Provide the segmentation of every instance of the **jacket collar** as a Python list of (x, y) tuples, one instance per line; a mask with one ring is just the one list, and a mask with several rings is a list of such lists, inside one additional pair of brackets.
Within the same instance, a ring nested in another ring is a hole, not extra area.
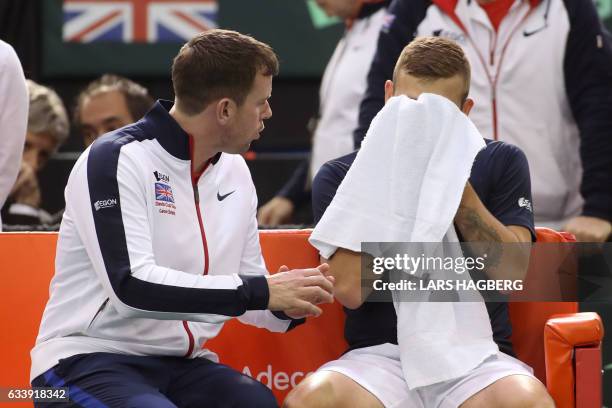
[[(189, 140), (191, 136), (183, 130), (173, 117), (168, 113), (174, 104), (172, 101), (164, 100), (158, 100), (154, 105), (139, 123), (144, 128), (146, 132), (154, 137), (166, 151), (175, 157), (182, 160), (191, 160), (190, 144)], [(222, 153), (217, 153), (211, 160), (211, 164), (216, 164)]]
[(173, 105), (173, 101), (163, 100), (158, 100), (143, 118), (140, 122), (146, 133), (153, 136), (167, 152), (177, 158), (184, 160), (190, 160), (189, 136), (169, 113)]

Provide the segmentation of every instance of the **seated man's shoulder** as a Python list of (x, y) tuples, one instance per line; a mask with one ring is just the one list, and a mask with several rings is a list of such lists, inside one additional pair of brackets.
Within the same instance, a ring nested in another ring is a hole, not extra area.
[(251, 172), (245, 159), (241, 154), (219, 153), (211, 159), (211, 164), (219, 168), (218, 177), (219, 180), (223, 179), (226, 182), (237, 183), (240, 185), (249, 185), (254, 188)]
[(497, 177), (506, 177), (503, 175), (519, 173), (524, 174), (530, 172), (527, 158), (523, 151), (518, 147), (512, 144), (502, 141), (485, 139), (486, 147), (477, 154), (472, 171), (472, 175), (480, 175), (489, 179)]
[(522, 160), (526, 157), (523, 151), (517, 146), (503, 141), (497, 140), (485, 139), (486, 147), (478, 154), (490, 157), (494, 157), (497, 159), (505, 158), (507, 160), (511, 160), (515, 159)]
[(239, 172), (241, 175), (246, 174), (251, 174), (248, 166), (246, 160), (242, 154), (219, 153), (211, 158), (211, 162), (213, 165)]
[(320, 219), (334, 197), (339, 186), (342, 182), (356, 157), (357, 151), (349, 154), (329, 161), (324, 164), (317, 173), (313, 180), (312, 187), (312, 195), (313, 213), (315, 224)]
[(354, 161), (357, 154), (357, 150), (348, 154), (326, 162), (317, 173), (313, 181), (313, 185), (318, 184), (332, 180), (342, 181)]
[(135, 124), (132, 124), (109, 132), (96, 139), (90, 147), (89, 155), (101, 156), (105, 156), (109, 154), (117, 154), (122, 147), (132, 142), (141, 141), (148, 139), (142, 129)]

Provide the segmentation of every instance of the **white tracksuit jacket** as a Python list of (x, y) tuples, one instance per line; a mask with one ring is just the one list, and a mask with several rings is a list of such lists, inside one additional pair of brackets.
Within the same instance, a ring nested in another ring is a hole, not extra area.
[(66, 207), (57, 245), (56, 268), (36, 344), (32, 352), (32, 379), (57, 364), (60, 359), (81, 353), (106, 352), (125, 354), (200, 357), (216, 360), (216, 354), (202, 347), (206, 340), (216, 336), (226, 320), (238, 315), (242, 321), (274, 331), (286, 331), (297, 323), (283, 314), (266, 311), (269, 295), (265, 276), (267, 272), (261, 253), (256, 219), (257, 197), (250, 173), (242, 157), (223, 153), (216, 156), (199, 177), (191, 169), (189, 138), (169, 114), (171, 102), (158, 102), (141, 121), (108, 134), (96, 141), (77, 161), (72, 171), (65, 191)]

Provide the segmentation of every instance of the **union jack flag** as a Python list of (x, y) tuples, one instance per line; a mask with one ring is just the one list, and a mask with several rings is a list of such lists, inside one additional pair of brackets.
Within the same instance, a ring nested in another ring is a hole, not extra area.
[(216, 27), (218, 5), (216, 0), (63, 0), (63, 42), (73, 42), (84, 43), (100, 41), (130, 43), (185, 42), (198, 33)]
[(163, 201), (171, 203), (174, 203), (174, 200), (172, 190), (170, 186), (162, 183), (155, 183), (155, 194), (156, 200)]

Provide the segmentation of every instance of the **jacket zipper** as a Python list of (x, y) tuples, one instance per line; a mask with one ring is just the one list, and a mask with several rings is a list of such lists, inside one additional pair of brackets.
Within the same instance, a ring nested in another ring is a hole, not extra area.
[[(199, 179), (208, 167), (210, 163), (210, 159), (199, 173), (195, 171), (193, 165), (193, 157), (191, 157), (191, 167), (190, 171), (194, 197), (195, 206), (202, 240), (204, 253), (204, 268), (203, 275), (207, 275), (209, 266), (209, 259), (207, 243), (200, 207), (199, 191), (197, 184)], [(183, 326), (187, 334), (189, 343), (188, 345), (188, 349), (184, 357), (189, 357), (193, 352), (195, 345), (195, 339), (187, 321), (183, 321)], [(192, 156), (193, 150), (193, 137), (189, 134), (189, 141), (190, 153)]]
[(209, 266), (209, 260), (207, 242), (200, 208), (199, 203), (200, 203), (199, 196), (199, 192), (198, 188), (197, 183), (201, 175), (206, 169), (208, 166), (208, 162), (203, 170), (198, 174), (192, 173), (192, 182), (194, 194), (194, 198), (199, 225), (200, 230), (202, 238), (204, 253), (204, 268), (203, 275), (207, 275)]
[[(517, 25), (512, 30), (505, 44), (503, 45), (497, 69), (494, 77), (490, 75), (485, 59), (461, 22), (456, 15), (450, 16), (452, 20), (456, 23), (463, 32), (465, 36), (472, 45), (483, 66), (491, 87), (492, 124), (493, 130), (493, 139), (497, 141), (499, 137), (498, 132), (497, 101), (496, 96), (496, 88), (505, 52), (516, 30), (522, 25), (535, 9), (535, 7), (531, 7)], [(497, 33), (495, 33), (495, 43), (490, 50), (490, 57), (489, 61), (491, 66), (494, 66), (494, 58), (495, 50), (497, 47)]]
[(105, 308), (109, 301), (109, 298), (106, 298), (102, 304), (100, 306), (92, 319), (89, 324), (87, 328), (87, 329), (91, 328), (94, 323), (98, 317)]
[(496, 81), (492, 86), (491, 94), (492, 110), (492, 116), (493, 134), (494, 140), (498, 140), (498, 134), (497, 113), (496, 92)]
[(495, 66), (494, 65), (495, 59), (495, 52), (497, 45), (497, 36), (498, 38), (497, 32), (495, 32), (491, 34), (492, 38), (490, 41), (490, 47), (489, 54), (490, 59), (489, 62), (491, 67)]

